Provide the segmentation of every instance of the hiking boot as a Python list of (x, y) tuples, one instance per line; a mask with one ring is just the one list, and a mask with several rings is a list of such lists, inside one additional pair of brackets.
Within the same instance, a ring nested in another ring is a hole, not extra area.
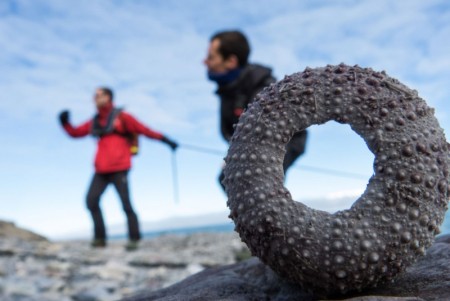
[(91, 247), (94, 248), (102, 248), (106, 247), (106, 241), (103, 239), (94, 239), (91, 243)]
[(138, 241), (136, 240), (129, 240), (125, 247), (126, 250), (129, 251), (134, 251), (138, 249)]

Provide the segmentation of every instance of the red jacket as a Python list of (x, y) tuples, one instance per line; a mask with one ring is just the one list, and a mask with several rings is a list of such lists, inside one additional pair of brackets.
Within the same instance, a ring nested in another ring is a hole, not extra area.
[[(162, 134), (147, 127), (141, 123), (128, 113), (120, 112), (120, 116), (114, 122), (114, 132), (101, 136), (98, 140), (97, 150), (95, 158), (95, 171), (98, 173), (107, 173), (127, 170), (131, 168), (131, 155), (129, 142), (125, 136), (120, 134), (130, 133), (141, 134), (149, 138), (160, 140), (164, 137)], [(92, 119), (74, 128), (69, 122), (63, 126), (66, 132), (71, 136), (75, 138), (87, 136), (91, 133), (93, 123)], [(113, 108), (112, 104), (99, 110), (99, 121), (100, 125), (105, 126), (109, 115)]]

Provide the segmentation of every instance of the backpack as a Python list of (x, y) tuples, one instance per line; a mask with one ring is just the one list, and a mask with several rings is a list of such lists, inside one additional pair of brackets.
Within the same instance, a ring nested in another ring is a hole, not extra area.
[[(101, 126), (99, 122), (99, 114), (94, 115), (91, 131), (91, 135), (98, 138), (108, 134), (115, 133), (124, 136), (127, 140), (130, 146), (130, 153), (133, 155), (137, 155), (139, 150), (138, 134), (128, 131), (126, 127), (126, 123), (122, 119), (120, 114), (122, 110), (121, 108), (114, 108), (109, 115), (107, 122), (105, 126)], [(124, 129), (125, 129), (125, 133), (120, 133), (114, 130), (114, 123), (117, 118), (121, 122)]]

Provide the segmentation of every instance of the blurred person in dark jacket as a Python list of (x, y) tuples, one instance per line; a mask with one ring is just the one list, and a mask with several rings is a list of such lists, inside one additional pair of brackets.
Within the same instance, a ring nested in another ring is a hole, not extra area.
[[(218, 87), (215, 93), (219, 96), (220, 102), (220, 127), (221, 133), (224, 139), (229, 142), (234, 131), (234, 126), (238, 121), (240, 116), (247, 107), (253, 100), (257, 93), (265, 87), (276, 81), (270, 68), (257, 64), (249, 63), (248, 59), (250, 52), (250, 46), (246, 37), (241, 31), (221, 31), (213, 35), (210, 39), (210, 43), (204, 63), (207, 68), (208, 76), (209, 80), (216, 82)], [(306, 130), (295, 133), (289, 142), (286, 147), (286, 152), (283, 164), (283, 168), (285, 173), (298, 157), (304, 153), (306, 144), (307, 134)], [(224, 176), (222, 171), (218, 179), (221, 185)]]

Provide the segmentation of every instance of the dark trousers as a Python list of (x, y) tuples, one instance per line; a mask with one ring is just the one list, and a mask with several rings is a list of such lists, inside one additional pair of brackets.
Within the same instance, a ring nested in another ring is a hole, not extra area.
[[(286, 146), (286, 151), (285, 156), (283, 162), (283, 169), (285, 175), (288, 169), (297, 159), (299, 157), (305, 152), (307, 136), (307, 131), (303, 130), (294, 134), (293, 136)], [(225, 187), (222, 182), (225, 178), (224, 173), (222, 169), (218, 179), (219, 183), (225, 192)]]
[(297, 159), (299, 157), (305, 152), (307, 136), (307, 132), (308, 131), (304, 130), (294, 134), (293, 136), (286, 146), (286, 152), (283, 163), (283, 168), (285, 175), (287, 171), (287, 170)]
[(100, 206), (100, 198), (103, 193), (109, 184), (113, 184), (119, 196), (122, 203), (123, 209), (126, 215), (127, 219), (129, 239), (134, 240), (138, 240), (141, 238), (137, 216), (132, 207), (129, 194), (128, 181), (128, 171), (119, 171), (121, 172), (116, 172), (104, 174), (95, 173), (92, 180), (87, 194), (86, 203), (87, 207), (91, 213), (94, 225), (94, 239), (106, 240), (106, 232), (102, 212)]

